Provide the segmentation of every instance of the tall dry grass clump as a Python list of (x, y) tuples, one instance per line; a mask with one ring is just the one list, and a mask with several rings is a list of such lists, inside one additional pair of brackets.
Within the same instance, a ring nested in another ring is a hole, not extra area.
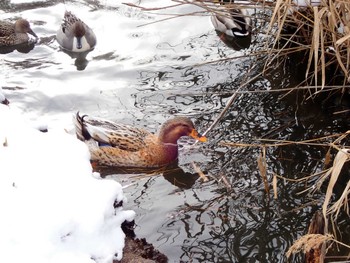
[(262, 49), (256, 49), (253, 55), (259, 56), (262, 55), (266, 58), (266, 69), (276, 64), (275, 60), (285, 56), (289, 56), (294, 52), (302, 52), (304, 61), (296, 61), (301, 62), (306, 66), (305, 75), (305, 80), (299, 86), (313, 86), (314, 88), (310, 90), (313, 95), (321, 91), (328, 86), (342, 86), (342, 92), (348, 92), (346, 89), (350, 82), (350, 1), (344, 0), (278, 0), (274, 1), (258, 0), (244, 1), (222, 0), (177, 0), (178, 3), (189, 3), (201, 6), (207, 11), (212, 14), (226, 15), (224, 7), (239, 9), (246, 9), (250, 10), (251, 17), (254, 22), (252, 29), (253, 33), (263, 47)]
[[(173, 0), (174, 4), (166, 7), (143, 8), (129, 3), (129, 6), (140, 8), (145, 11), (169, 10), (180, 5), (195, 5), (201, 7), (200, 11), (193, 12), (186, 14), (174, 14), (170, 17), (161, 18), (149, 23), (157, 23), (165, 20), (187, 16), (210, 16), (217, 15), (230, 18), (232, 14), (229, 9), (247, 9), (251, 11), (249, 15), (253, 22), (252, 29), (255, 43), (245, 56), (256, 56), (260, 62), (265, 60), (265, 70), (254, 75), (248, 73), (249, 79), (244, 81), (232, 95), (219, 115), (203, 135), (211, 131), (224, 116), (243, 88), (267, 73), (267, 68), (276, 68), (279, 58), (289, 57), (294, 53), (303, 55), (298, 57), (305, 61), (292, 61), (305, 64), (304, 81), (297, 86), (284, 90), (309, 89), (310, 95), (315, 95), (319, 92), (329, 90), (325, 88), (332, 86), (344, 93), (349, 93), (350, 71), (350, 0), (304, 0), (310, 4), (300, 7), (301, 0), (253, 0), (244, 2), (231, 0)], [(313, 231), (302, 237), (291, 247), (287, 254), (289, 256), (300, 251), (309, 253), (319, 248), (330, 241), (349, 248), (348, 244), (341, 243), (329, 234), (328, 223), (335, 224), (341, 211), (350, 214), (349, 202), (350, 192), (350, 180), (338, 199), (334, 200), (334, 187), (338, 182), (341, 171), (346, 169), (345, 165), (350, 159), (350, 149), (344, 145), (344, 141), (350, 135), (350, 131), (343, 134), (336, 134), (300, 141), (282, 141), (265, 139), (255, 140), (258, 142), (248, 144), (242, 143), (222, 142), (221, 145), (229, 147), (258, 147), (262, 150), (257, 161), (257, 167), (263, 179), (265, 190), (269, 198), (270, 193), (269, 174), (266, 149), (270, 147), (284, 147), (292, 144), (317, 146), (321, 148), (330, 148), (325, 158), (325, 166), (332, 166), (326, 170), (298, 179), (291, 179), (275, 174), (273, 176), (272, 188), (274, 193), (274, 198), (278, 199), (278, 180), (293, 182), (303, 182), (307, 185), (310, 178), (319, 178), (306, 191), (312, 193), (312, 189), (321, 191), (321, 186), (328, 186), (322, 204), (322, 217), (325, 221), (325, 231), (321, 233)], [(243, 56), (234, 56), (204, 63), (217, 63), (224, 60), (241, 58)], [(222, 176), (222, 180), (229, 190), (230, 185), (226, 177)], [(324, 252), (313, 253), (313, 257), (322, 258)], [(336, 151), (334, 161), (330, 163), (331, 156), (330, 151)], [(205, 178), (199, 168), (193, 163), (194, 169)]]
[(349, 69), (350, 57), (350, 1), (338, 0), (312, 0), (310, 5), (302, 6), (297, 6), (295, 2), (291, 0), (279, 0), (275, 3), (268, 32), (272, 32), (275, 28), (276, 39), (271, 50), (281, 48), (281, 40), (287, 45), (294, 46), (296, 51), (300, 51), (304, 50), (308, 54), (307, 59), (307, 69), (305, 73), (305, 79), (322, 89), (327, 85), (333, 81), (332, 77), (337, 73), (339, 82), (339, 76), (342, 83), (337, 84), (347, 85), (350, 81)]

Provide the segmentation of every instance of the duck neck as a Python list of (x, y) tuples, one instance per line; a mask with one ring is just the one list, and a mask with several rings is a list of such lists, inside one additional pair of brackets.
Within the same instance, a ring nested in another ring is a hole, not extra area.
[(170, 162), (174, 160), (178, 157), (178, 146), (177, 141), (180, 137), (178, 131), (172, 127), (162, 127), (158, 135), (158, 137), (163, 146), (162, 146), (164, 150), (166, 153), (165, 155), (167, 159), (166, 162)]
[(163, 162), (165, 163), (169, 163), (177, 159), (178, 155), (178, 145), (176, 144), (168, 143), (164, 143), (163, 146), (163, 148), (165, 152), (166, 153), (162, 156), (166, 158), (167, 159)]
[(172, 127), (162, 127), (162, 128), (159, 133), (158, 137), (160, 141), (166, 144), (168, 144), (173, 145), (177, 147), (177, 142), (180, 137), (183, 136), (175, 127), (175, 129)]

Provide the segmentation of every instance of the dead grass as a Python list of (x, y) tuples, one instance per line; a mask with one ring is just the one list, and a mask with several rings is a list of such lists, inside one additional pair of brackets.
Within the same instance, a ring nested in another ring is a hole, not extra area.
[[(313, 6), (297, 7), (295, 3), (291, 0), (277, 0), (273, 2), (269, 2), (262, 0), (249, 1), (245, 4), (239, 3), (226, 3), (230, 1), (219, 0), (205, 1), (198, 0), (193, 2), (197, 5), (201, 5), (207, 12), (223, 14), (222, 8), (212, 4), (220, 2), (229, 7), (250, 9), (253, 13), (252, 17), (255, 21), (253, 29), (255, 35), (262, 35), (266, 36), (264, 39), (265, 43), (264, 48), (252, 55), (259, 56), (263, 53), (266, 57), (265, 71), (274, 66), (281, 57), (288, 56), (296, 52), (305, 52), (306, 56), (305, 65), (306, 63), (305, 80), (300, 86), (311, 86), (315, 88), (309, 90), (311, 95), (317, 94), (329, 85), (334, 84), (333, 77), (338, 74), (337, 85), (343, 85), (342, 93), (347, 91), (350, 80), (350, 1), (338, 0), (329, 1), (321, 0), (319, 6)], [(189, 3), (189, 1), (177, 1), (175, 2)]]
[(289, 249), (286, 254), (287, 258), (288, 258), (293, 254), (295, 254), (301, 252), (306, 253), (311, 251), (312, 250), (316, 250), (326, 242), (332, 240), (334, 240), (332, 236), (331, 235), (313, 234), (308, 234), (303, 236), (296, 241), (294, 243)]
[[(253, 0), (246, 4), (229, 3), (229, 7), (254, 9), (252, 17), (255, 22), (252, 34), (259, 35), (264, 42), (260, 47), (251, 52), (249, 56), (264, 57), (266, 61), (264, 70), (255, 77), (247, 80), (241, 84), (228, 101), (226, 106), (221, 113), (204, 134), (208, 133), (224, 116), (238, 95), (246, 92), (241, 89), (266, 73), (270, 67), (276, 67), (280, 58), (286, 57), (297, 52), (304, 52), (306, 56), (305, 80), (297, 86), (285, 90), (286, 93), (297, 90), (307, 90), (311, 97), (322, 92), (349, 92), (350, 72), (350, 0), (335, 0), (329, 1), (321, 0), (319, 6), (307, 6), (303, 8), (297, 8), (292, 0), (279, 0), (268, 2), (264, 0)], [(348, 150), (341, 142), (345, 137), (349, 136), (350, 132), (303, 141), (291, 141), (261, 140), (253, 144), (225, 142), (220, 144), (229, 147), (258, 147), (262, 149), (262, 153), (258, 158), (257, 166), (263, 179), (265, 190), (269, 197), (269, 188), (266, 149), (270, 147), (282, 147), (293, 144), (309, 145), (330, 149), (325, 157), (325, 170), (296, 180), (290, 180), (274, 173), (272, 186), (275, 199), (278, 195), (278, 180), (282, 179), (290, 182), (297, 181), (307, 181), (312, 177), (318, 177), (317, 184), (309, 187), (307, 191), (318, 189), (328, 181), (328, 185), (322, 207), (323, 218), (330, 218), (335, 222), (341, 210), (349, 214), (350, 180), (347, 184), (339, 200), (332, 201), (333, 190), (341, 171), (350, 156)], [(185, 14), (173, 14), (169, 17), (151, 22), (155, 23), (184, 16), (210, 15), (215, 14), (225, 15), (225, 11), (219, 3), (224, 0), (174, 0), (174, 5), (166, 7), (144, 8), (130, 4), (135, 7), (151, 12), (162, 10), (164, 15), (170, 15), (172, 7), (191, 4), (202, 7), (203, 11)], [(300, 238), (287, 252), (287, 256), (300, 251), (309, 251), (330, 240), (339, 243), (331, 235), (309, 234)], [(224, 60), (239, 59), (243, 56), (237, 56), (204, 63), (217, 63)], [(331, 159), (331, 152), (336, 152), (332, 163)], [(333, 83), (333, 77), (337, 74), (337, 81)], [(285, 91), (281, 88), (278, 92)]]
[[(339, 213), (342, 209), (349, 214), (348, 198), (350, 194), (350, 180), (345, 188), (343, 193), (339, 199), (333, 203), (331, 201), (334, 187), (343, 168), (345, 163), (350, 160), (350, 150), (342, 145), (342, 141), (350, 135), (350, 131), (343, 134), (338, 134), (302, 141), (286, 141), (262, 139), (258, 142), (253, 144), (240, 143), (222, 142), (221, 145), (232, 147), (255, 147), (262, 148), (262, 153), (258, 156), (257, 166), (263, 179), (265, 189), (268, 194), (269, 187), (267, 179), (268, 175), (267, 173), (266, 148), (273, 147), (282, 147), (292, 145), (310, 145), (323, 148), (330, 148), (325, 158), (325, 167), (328, 167), (330, 162), (330, 153), (331, 149), (335, 150), (336, 154), (333, 162), (329, 168), (321, 172), (316, 173), (312, 175), (303, 177), (299, 179), (295, 179), (291, 180), (274, 174), (273, 177), (274, 179), (272, 187), (274, 190), (274, 195), (277, 196), (277, 183), (276, 178), (293, 182), (304, 181), (306, 182), (312, 177), (318, 178), (316, 184), (309, 187), (306, 191), (313, 191), (320, 190), (322, 185), (326, 182), (328, 182), (327, 190), (326, 193), (322, 208), (324, 218), (330, 215), (335, 222)], [(329, 140), (335, 138), (332, 142)]]
[[(348, 161), (350, 156), (348, 150), (344, 149), (340, 149), (336, 155), (335, 159), (334, 160), (333, 165), (325, 174), (322, 181), (324, 181), (324, 177), (325, 178), (329, 179), (328, 185), (324, 202), (322, 207), (323, 215), (326, 219), (327, 214), (331, 213), (330, 212), (328, 208), (330, 204), (331, 199), (333, 192), (334, 187), (337, 181), (341, 171), (346, 161)], [(347, 193), (349, 189), (345, 189), (345, 190), (342, 196), (344, 196), (340, 202), (336, 202), (336, 203), (332, 205), (332, 211), (338, 211), (339, 211), (341, 207), (343, 204), (347, 207), (347, 203), (342, 202), (347, 199)], [(335, 213), (335, 219), (338, 214), (339, 212)]]
[(257, 162), (261, 177), (262, 177), (265, 189), (265, 193), (266, 191), (268, 198), (270, 195), (270, 189), (267, 176), (267, 169), (266, 152), (266, 148), (264, 147), (262, 147), (260, 155), (258, 157)]
[[(272, 46), (278, 50), (280, 46), (280, 39), (284, 42), (308, 51), (307, 69), (304, 77), (315, 85), (320, 85), (322, 90), (327, 84), (327, 69), (332, 68), (334, 72), (338, 72), (343, 75), (343, 84), (349, 83), (350, 79), (349, 73), (350, 41), (350, 1), (337, 0), (331, 1), (322, 0), (319, 6), (308, 6), (304, 8), (296, 8), (294, 3), (290, 0), (278, 0), (275, 5), (268, 32), (272, 32), (276, 35), (276, 39)], [(278, 30), (275, 32), (272, 31), (277, 26)], [(284, 31), (287, 27), (289, 34)], [(268, 57), (274, 58), (272, 54)]]
[(197, 165), (195, 162), (191, 162), (192, 166), (196, 172), (202, 180), (204, 182), (210, 181), (209, 180), (208, 178)]
[[(185, 16), (209, 16), (213, 14), (224, 16), (231, 14), (223, 7), (244, 8), (250, 10), (253, 26), (253, 34), (262, 38), (264, 42), (261, 49), (248, 55), (259, 56), (264, 55), (266, 59), (265, 71), (276, 63), (276, 59), (298, 52), (303, 52), (307, 53), (305, 79), (299, 86), (311, 86), (316, 87), (309, 90), (311, 95), (317, 94), (330, 84), (334, 75), (338, 75), (337, 85), (343, 85), (342, 92), (345, 92), (350, 81), (350, 1), (340, 0), (319, 0), (320, 4), (316, 6), (297, 7), (293, 0), (278, 0), (274, 1), (258, 0), (251, 0), (244, 3), (225, 0), (173, 0), (173, 5), (147, 8), (130, 3), (124, 4), (152, 13), (157, 13), (161, 18), (150, 23), (156, 23)], [(203, 11), (179, 14), (172, 12), (173, 8), (183, 5), (195, 5), (201, 7)], [(310, 2), (318, 3), (316, 0)], [(162, 18), (165, 14), (167, 18)]]
[(337, 218), (341, 209), (344, 209), (347, 214), (350, 215), (349, 212), (349, 199), (348, 199), (350, 195), (350, 180), (349, 180), (340, 198), (329, 207), (327, 211), (328, 211), (329, 214), (333, 215), (333, 221), (336, 221)]
[[(274, 197), (276, 200), (278, 193), (277, 185), (278, 179), (285, 181), (289, 181), (290, 183), (303, 181), (308, 182), (311, 177), (317, 178), (316, 183), (311, 185), (306, 191), (313, 192), (320, 189), (326, 182), (328, 183), (326, 192), (322, 207), (322, 217), (325, 218), (325, 230), (328, 231), (328, 223), (327, 218), (329, 218), (334, 228), (340, 212), (344, 211), (350, 216), (349, 204), (350, 190), (350, 180), (347, 184), (338, 200), (332, 200), (334, 187), (337, 182), (345, 163), (350, 160), (350, 150), (346, 147), (342, 146), (342, 141), (350, 135), (350, 131), (343, 134), (339, 134), (305, 141), (286, 141), (268, 140), (264, 139), (259, 143), (251, 144), (222, 142), (222, 145), (233, 147), (255, 147), (262, 148), (262, 153), (258, 156), (257, 166), (263, 179), (265, 190), (268, 194), (270, 187), (267, 178), (272, 176), (272, 188), (274, 192)], [(266, 152), (266, 148), (273, 147), (284, 147), (292, 144), (298, 145), (311, 145), (324, 148), (328, 146), (329, 150), (325, 159), (325, 166), (330, 167), (321, 172), (317, 173), (297, 179), (289, 179), (275, 174), (269, 175), (267, 169)], [(324, 242), (331, 240), (346, 247), (350, 246), (340, 242), (330, 235), (314, 234), (307, 234), (294, 243), (287, 253), (287, 258), (294, 254), (302, 251), (305, 253), (320, 247)], [(331, 164), (331, 150), (336, 151), (333, 162)], [(336, 139), (329, 141), (332, 137)]]

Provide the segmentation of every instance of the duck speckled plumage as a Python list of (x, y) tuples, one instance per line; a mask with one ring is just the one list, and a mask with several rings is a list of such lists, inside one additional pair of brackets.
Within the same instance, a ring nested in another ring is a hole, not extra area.
[(86, 25), (83, 21), (76, 17), (72, 12), (66, 11), (64, 15), (63, 23), (61, 25), (56, 35), (57, 40), (61, 47), (69, 51), (78, 52), (84, 52), (93, 49), (96, 44), (96, 37), (94, 33), (91, 28)]
[(73, 119), (75, 126), (77, 138), (86, 143), (91, 153), (91, 160), (100, 165), (126, 167), (160, 167), (169, 164), (178, 158), (178, 149), (177, 140), (183, 136), (189, 136), (203, 142), (206, 141), (206, 137), (198, 135), (191, 120), (184, 117), (176, 117), (165, 122), (161, 127), (159, 131), (158, 136), (142, 129), (123, 124), (115, 123), (105, 120), (88, 117), (87, 115), (81, 116), (77, 113)]
[(28, 35), (29, 34), (34, 35), (35, 39), (39, 38), (37, 36), (32, 30), (28, 21), (24, 19), (19, 19), (14, 23), (13, 23), (6, 21), (0, 21), (0, 46), (12, 46), (26, 43), (30, 42), (30, 39)]

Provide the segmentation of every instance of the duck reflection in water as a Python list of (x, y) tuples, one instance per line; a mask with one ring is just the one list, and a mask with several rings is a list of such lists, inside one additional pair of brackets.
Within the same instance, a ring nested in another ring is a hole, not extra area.
[(86, 57), (91, 50), (89, 51), (83, 52), (79, 52), (79, 53), (66, 50), (62, 49), (63, 52), (67, 54), (72, 58), (75, 59), (74, 65), (75, 65), (78, 71), (86, 70), (85, 69), (89, 62), (86, 58)]
[(221, 11), (219, 10), (211, 15), (211, 20), (217, 34), (222, 41), (229, 47), (234, 49), (238, 51), (249, 47), (251, 43), (251, 19), (246, 9), (240, 9), (226, 8)]
[(99, 166), (93, 165), (95, 171), (100, 173), (101, 178), (105, 178), (107, 179), (111, 177), (116, 178), (119, 176), (125, 178), (126, 175), (128, 179), (134, 180), (141, 179), (147, 177), (154, 176), (163, 175), (164, 179), (180, 189), (190, 189), (199, 177), (198, 174), (186, 172), (178, 166), (178, 162), (176, 161), (167, 166), (159, 168), (129, 168), (121, 167)]
[(34, 49), (35, 45), (35, 43), (33, 42), (29, 43), (24, 43), (11, 46), (0, 46), (0, 54), (6, 54), (10, 53), (14, 51), (18, 51), (20, 53), (26, 54), (30, 52), (30, 51)]

